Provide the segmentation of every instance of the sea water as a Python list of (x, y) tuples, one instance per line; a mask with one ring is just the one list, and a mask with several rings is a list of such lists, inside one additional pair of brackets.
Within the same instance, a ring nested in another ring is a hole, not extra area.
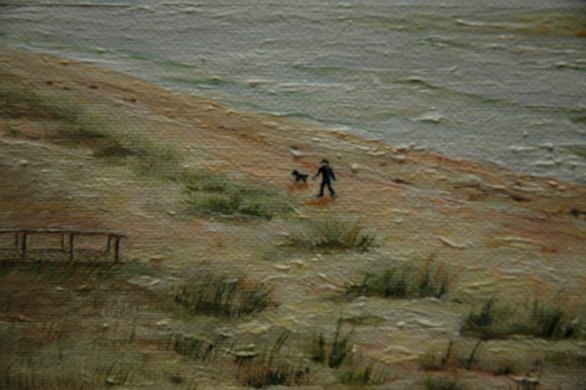
[(586, 183), (586, 5), (583, 0), (360, 0), (215, 0), (185, 1), (91, 0), (17, 1), (0, 0), (0, 43), (88, 61), (132, 74), (174, 88), (217, 99), (239, 109), (269, 112), (330, 128), (340, 129), (414, 149), (437, 151), (446, 155), (493, 163), (527, 173), (551, 176)]

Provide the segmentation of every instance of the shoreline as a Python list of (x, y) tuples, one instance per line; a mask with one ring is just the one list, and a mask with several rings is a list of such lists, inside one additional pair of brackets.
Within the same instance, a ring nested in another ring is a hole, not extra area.
[[(352, 129), (345, 130), (343, 125), (339, 130), (334, 126), (309, 122), (305, 123), (301, 120), (277, 113), (272, 113), (268, 111), (249, 111), (245, 108), (239, 107), (237, 103), (233, 106), (224, 101), (231, 99), (228, 95), (223, 98), (204, 98), (225, 105), (227, 109), (249, 114), (263, 116), (276, 121), (284, 121), (295, 124), (297, 128), (303, 127), (350, 133), (363, 140), (370, 139), (379, 139), (384, 144), (400, 146), (405, 149), (443, 156), (456, 160), (472, 162), (503, 171), (512, 171), (522, 175), (554, 179), (584, 185), (586, 184), (579, 176), (572, 176), (570, 168), (576, 172), (580, 172), (581, 162), (580, 154), (583, 146), (577, 141), (553, 146), (557, 149), (556, 156), (545, 154), (539, 156), (533, 154), (547, 149), (547, 144), (540, 144), (538, 139), (526, 144), (515, 144), (510, 148), (503, 146), (498, 155), (483, 155), (480, 159), (465, 157), (466, 155), (475, 156), (474, 150), (478, 150), (482, 148), (472, 148), (472, 152), (454, 153), (444, 153), (440, 151), (433, 150), (433, 146), (427, 143), (427, 148), (414, 148), (410, 146), (401, 146), (410, 144), (405, 140), (399, 144), (395, 143), (376, 132), (370, 135), (360, 131), (353, 132)], [(122, 70), (116, 70), (116, 66), (109, 66), (105, 64), (106, 68), (126, 75), (130, 78), (136, 78), (180, 94), (184, 94), (203, 99), (189, 88), (175, 88), (164, 82), (145, 77), (136, 76)], [(91, 58), (86, 61), (82, 59), (76, 60), (77, 63), (100, 69), (104, 69), (98, 58)], [(506, 162), (515, 162), (514, 155), (518, 156), (517, 160), (520, 165), (519, 169), (509, 167)], [(41, 49), (32, 50), (38, 55), (45, 55)], [(564, 162), (556, 157), (559, 151), (564, 156)], [(565, 166), (564, 171), (557, 171), (557, 167)], [(467, 145), (473, 146), (474, 141), (468, 141)], [(565, 160), (570, 157), (576, 160), (570, 161)], [(581, 109), (575, 109), (577, 116)], [(509, 157), (504, 158), (504, 153), (508, 153)], [(552, 106), (549, 111), (556, 111)], [(450, 144), (457, 145), (457, 140)]]
[[(542, 192), (546, 196), (554, 196), (557, 190), (585, 191), (586, 185), (549, 176), (540, 176), (517, 172), (491, 163), (467, 160), (428, 151), (418, 151), (394, 146), (378, 139), (373, 140), (350, 132), (314, 126), (268, 113), (239, 112), (213, 100), (188, 93), (175, 91), (136, 77), (81, 62), (49, 55), (34, 53), (14, 49), (2, 48), (5, 52), (3, 68), (16, 75), (19, 67), (24, 81), (34, 88), (57, 89), (57, 95), (72, 95), (72, 99), (89, 100), (97, 98), (124, 110), (128, 108), (128, 116), (137, 118), (142, 113), (153, 113), (156, 127), (161, 118), (168, 122), (176, 120), (192, 128), (195, 136), (218, 137), (223, 141), (232, 136), (236, 139), (251, 141), (275, 151), (285, 160), (298, 161), (315, 168), (322, 155), (327, 156), (351, 176), (365, 168), (394, 166), (395, 175), (399, 180), (411, 182), (398, 176), (406, 171), (413, 179), (414, 172), (400, 168), (407, 165), (421, 165), (419, 170), (440, 171), (435, 178), (433, 173), (429, 176), (442, 189), (441, 181), (446, 179), (440, 172), (458, 171), (464, 175), (479, 175), (471, 183), (460, 180), (456, 185), (477, 187), (483, 185), (483, 180), (498, 191), (511, 194), (516, 192), (529, 194)], [(179, 115), (179, 109), (174, 109), (163, 101), (168, 98), (183, 106), (183, 110), (194, 116)], [(160, 95), (160, 105), (154, 107), (151, 102), (130, 95), (141, 95), (150, 96)], [(529, 187), (537, 185), (541, 190), (523, 188), (523, 182), (530, 183)], [(71, 74), (74, 78), (60, 77), (60, 69)], [(27, 74), (35, 74), (35, 81), (26, 80)], [(172, 137), (167, 139), (159, 138), (164, 142), (174, 142)], [(213, 150), (213, 143), (207, 142), (208, 147)], [(321, 142), (324, 147), (315, 146), (316, 142)], [(199, 145), (197, 150), (203, 150), (204, 145)], [(452, 177), (447, 181), (459, 181)], [(313, 156), (313, 163), (307, 160)], [(450, 191), (454, 185), (447, 185)], [(43, 75), (43, 68), (48, 73)]]

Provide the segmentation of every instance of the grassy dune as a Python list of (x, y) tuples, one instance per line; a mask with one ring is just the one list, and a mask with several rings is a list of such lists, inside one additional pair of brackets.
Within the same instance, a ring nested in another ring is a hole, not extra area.
[[(515, 388), (522, 381), (539, 381), (542, 388), (582, 388), (586, 383), (586, 313), (585, 222), (586, 186), (524, 175), (483, 164), (399, 148), (332, 130), (319, 129), (268, 115), (239, 113), (210, 100), (171, 91), (115, 72), (49, 56), (0, 47), (0, 227), (63, 227), (111, 229), (123, 232), (122, 264), (69, 262), (53, 258), (37, 262), (0, 260), (0, 389), (147, 388), (225, 389), (282, 386), (317, 389), (466, 389)], [(329, 158), (338, 176), (336, 201), (316, 200), (317, 182), (295, 186), (289, 173), (294, 168), (313, 175), (321, 158)], [(0, 235), (0, 254), (10, 252), (13, 238)], [(32, 237), (30, 245), (37, 248), (54, 245), (49, 239)]]

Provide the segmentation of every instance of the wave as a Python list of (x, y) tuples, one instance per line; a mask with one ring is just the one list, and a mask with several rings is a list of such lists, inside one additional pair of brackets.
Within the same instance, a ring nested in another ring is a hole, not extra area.
[(122, 55), (126, 57), (146, 62), (154, 63), (159, 65), (172, 67), (177, 68), (192, 69), (199, 68), (193, 64), (181, 62), (167, 58), (154, 55), (154, 54), (142, 51), (131, 50), (125, 49), (114, 49), (108, 51), (114, 54)]
[(215, 76), (211, 77), (188, 78), (178, 77), (173, 77), (163, 78), (166, 80), (177, 83), (191, 86), (200, 87), (215, 87), (222, 86), (243, 85), (233, 80), (222, 79), (221, 77)]
[(344, 74), (355, 73), (355, 70), (346, 67), (336, 66), (314, 66), (303, 64), (295, 64), (292, 68), (296, 70), (314, 74), (319, 75), (325, 75)]

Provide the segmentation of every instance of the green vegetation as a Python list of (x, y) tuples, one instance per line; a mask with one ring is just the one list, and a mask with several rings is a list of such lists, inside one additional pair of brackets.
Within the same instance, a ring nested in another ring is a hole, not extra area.
[(306, 384), (310, 373), (310, 368), (306, 365), (300, 364), (296, 365), (291, 363), (284, 357), (280, 353), (291, 332), (285, 331), (278, 337), (269, 353), (258, 358), (252, 357), (252, 358), (237, 356), (237, 362), (239, 366), (237, 377), (243, 385), (249, 386), (255, 388), (263, 388), (268, 386), (277, 385), (293, 386)]
[(33, 90), (24, 85), (2, 79), (0, 83), (0, 118), (10, 119), (8, 130), (12, 136), (27, 136), (18, 130), (11, 123), (23, 119), (35, 121), (43, 130), (43, 137), (57, 144), (90, 148), (95, 156), (119, 164), (125, 164), (132, 168), (137, 175), (171, 179), (177, 179), (179, 171), (179, 158), (171, 148), (164, 145), (156, 145), (137, 130), (122, 129), (106, 114), (95, 110), (92, 106), (76, 102), (68, 98)]
[[(33, 282), (41, 282), (62, 283), (80, 280), (102, 282), (114, 278), (118, 273), (123, 272), (124, 265), (110, 262), (53, 262), (47, 261), (23, 262), (19, 260), (8, 260), (6, 261), (0, 261), (0, 279), (16, 277), (24, 281)], [(30, 288), (35, 286), (27, 286)]]
[(309, 353), (311, 360), (322, 364), (326, 364), (331, 368), (336, 368), (340, 367), (347, 357), (351, 356), (352, 347), (352, 343), (350, 339), (350, 333), (343, 335), (341, 334), (343, 321), (339, 320), (333, 336), (330, 342), (327, 341), (321, 332), (312, 342)]
[(218, 351), (222, 344), (223, 340), (222, 338), (218, 338), (214, 341), (210, 341), (200, 337), (182, 334), (176, 334), (170, 336), (168, 340), (168, 348), (178, 353), (191, 359), (204, 362), (214, 360), (217, 355)]
[(255, 217), (266, 219), (272, 219), (272, 214), (261, 205), (260, 200), (257, 201), (248, 199), (248, 203), (245, 197), (239, 193), (235, 193), (227, 196), (222, 195), (216, 196), (210, 196), (193, 203), (197, 208), (201, 212), (225, 215), (235, 215)]
[(483, 339), (476, 339), (473, 345), (469, 342), (473, 340), (463, 340), (457, 346), (455, 341), (451, 340), (448, 344), (445, 350), (432, 350), (428, 351), (422, 355), (419, 361), (420, 368), (425, 371), (440, 371), (461, 369), (488, 372), (496, 376), (515, 374), (523, 371), (521, 363), (512, 359), (510, 356), (491, 353), (480, 356), (481, 347), (483, 344)]
[(420, 362), (420, 366), (423, 370), (430, 371), (441, 370), (448, 366), (448, 364), (452, 364), (453, 358), (454, 342), (450, 341), (447, 347), (445, 352), (440, 353), (433, 351), (428, 351), (421, 357)]
[(372, 385), (381, 383), (384, 381), (384, 377), (383, 373), (379, 370), (375, 370), (374, 365), (370, 364), (365, 366), (353, 367), (343, 372), (340, 376), (340, 383), (350, 385)]
[(546, 352), (545, 357), (545, 363), (547, 363), (561, 367), (571, 368), (572, 367), (586, 367), (586, 351), (578, 349), (571, 351), (573, 350), (556, 351)]
[[(62, 389), (73, 388), (83, 388), (130, 385), (137, 385), (143, 382), (152, 375), (142, 368), (141, 354), (136, 353), (116, 352), (104, 350), (94, 345), (92, 350), (82, 350), (83, 345), (70, 345), (66, 343), (53, 343), (48, 346), (28, 355), (17, 357), (13, 355), (10, 359), (0, 359), (0, 387), (8, 389), (58, 388)], [(86, 375), (80, 376), (80, 372), (84, 372)], [(82, 355), (84, 359), (79, 359)]]
[(227, 176), (220, 174), (215, 174), (211, 172), (197, 172), (197, 174), (185, 174), (186, 188), (190, 193), (199, 192), (228, 193), (231, 184), (229, 179)]
[(392, 268), (386, 270), (380, 274), (372, 273), (366, 274), (361, 282), (357, 284), (353, 284), (347, 287), (347, 293), (358, 296), (370, 296), (395, 297), (404, 298), (408, 296), (408, 287), (412, 282), (408, 279), (410, 275), (409, 275), (407, 266), (402, 269)]
[(270, 287), (260, 284), (250, 283), (241, 278), (232, 278), (225, 276), (208, 274), (203, 277), (192, 280), (173, 290), (172, 295), (173, 302), (191, 314), (225, 317), (231, 318), (252, 315), (266, 308), (269, 304)]
[(197, 174), (191, 174), (184, 178), (191, 213), (215, 214), (219, 215), (258, 218), (270, 220), (275, 216), (285, 214), (291, 210), (286, 194), (281, 191), (272, 191), (241, 180), (233, 180), (225, 175), (202, 171)]
[(302, 234), (294, 235), (289, 242), (290, 246), (305, 248), (326, 252), (335, 251), (343, 251), (354, 250), (364, 252), (369, 250), (375, 246), (376, 240), (375, 235), (367, 231), (361, 223), (357, 222), (353, 222), (337, 217), (326, 216), (325, 218), (313, 221), (308, 225)]
[(531, 336), (546, 339), (563, 339), (580, 338), (583, 333), (583, 322), (577, 317), (573, 317), (563, 305), (558, 303), (543, 304), (534, 299), (532, 306), (515, 310), (506, 306), (497, 305), (492, 298), (485, 302), (479, 311), (472, 311), (465, 320), (462, 331), (477, 334), (481, 339), (503, 338), (514, 334)]
[(425, 379), (424, 384), (426, 390), (463, 390), (466, 388), (459, 383), (457, 379), (452, 378), (444, 376), (430, 376)]
[(479, 332), (484, 339), (496, 338), (503, 334), (506, 334), (507, 330), (501, 327), (501, 326), (505, 321), (514, 311), (510, 307), (504, 306), (496, 306), (494, 298), (489, 298), (482, 306), (478, 312), (471, 311), (466, 319), (463, 329), (466, 330), (475, 330)]
[[(2, 261), (0, 265), (0, 316), (2, 320), (21, 324), (3, 328), (0, 332), (0, 387), (8, 389), (17, 388), (63, 388), (102, 387), (108, 385), (128, 385), (139, 384), (152, 374), (144, 369), (142, 355), (127, 349), (129, 326), (121, 317), (134, 317), (141, 306), (142, 294), (137, 294), (132, 290), (132, 303), (126, 300), (128, 291), (113, 286), (121, 280), (142, 268), (131, 271), (125, 264), (69, 262), (36, 262)], [(95, 337), (96, 323), (118, 320), (119, 332), (115, 340), (110, 334)]]
[(13, 126), (12, 122), (8, 120), (7, 119), (4, 123), (4, 126), (8, 132), (8, 134), (14, 137), (18, 137), (21, 133), (19, 129)]
[(579, 319), (572, 319), (568, 318), (568, 314), (565, 308), (561, 306), (553, 304), (547, 305), (535, 300), (532, 309), (529, 324), (521, 328), (522, 333), (530, 334), (536, 337), (548, 339), (565, 339), (579, 337), (582, 325)]
[(418, 271), (408, 265), (391, 267), (379, 273), (367, 273), (359, 283), (349, 285), (347, 288), (347, 293), (355, 296), (372, 296), (406, 298), (429, 297), (441, 297), (448, 293), (450, 284), (453, 278), (443, 264), (436, 264), (431, 261), (427, 261)]

